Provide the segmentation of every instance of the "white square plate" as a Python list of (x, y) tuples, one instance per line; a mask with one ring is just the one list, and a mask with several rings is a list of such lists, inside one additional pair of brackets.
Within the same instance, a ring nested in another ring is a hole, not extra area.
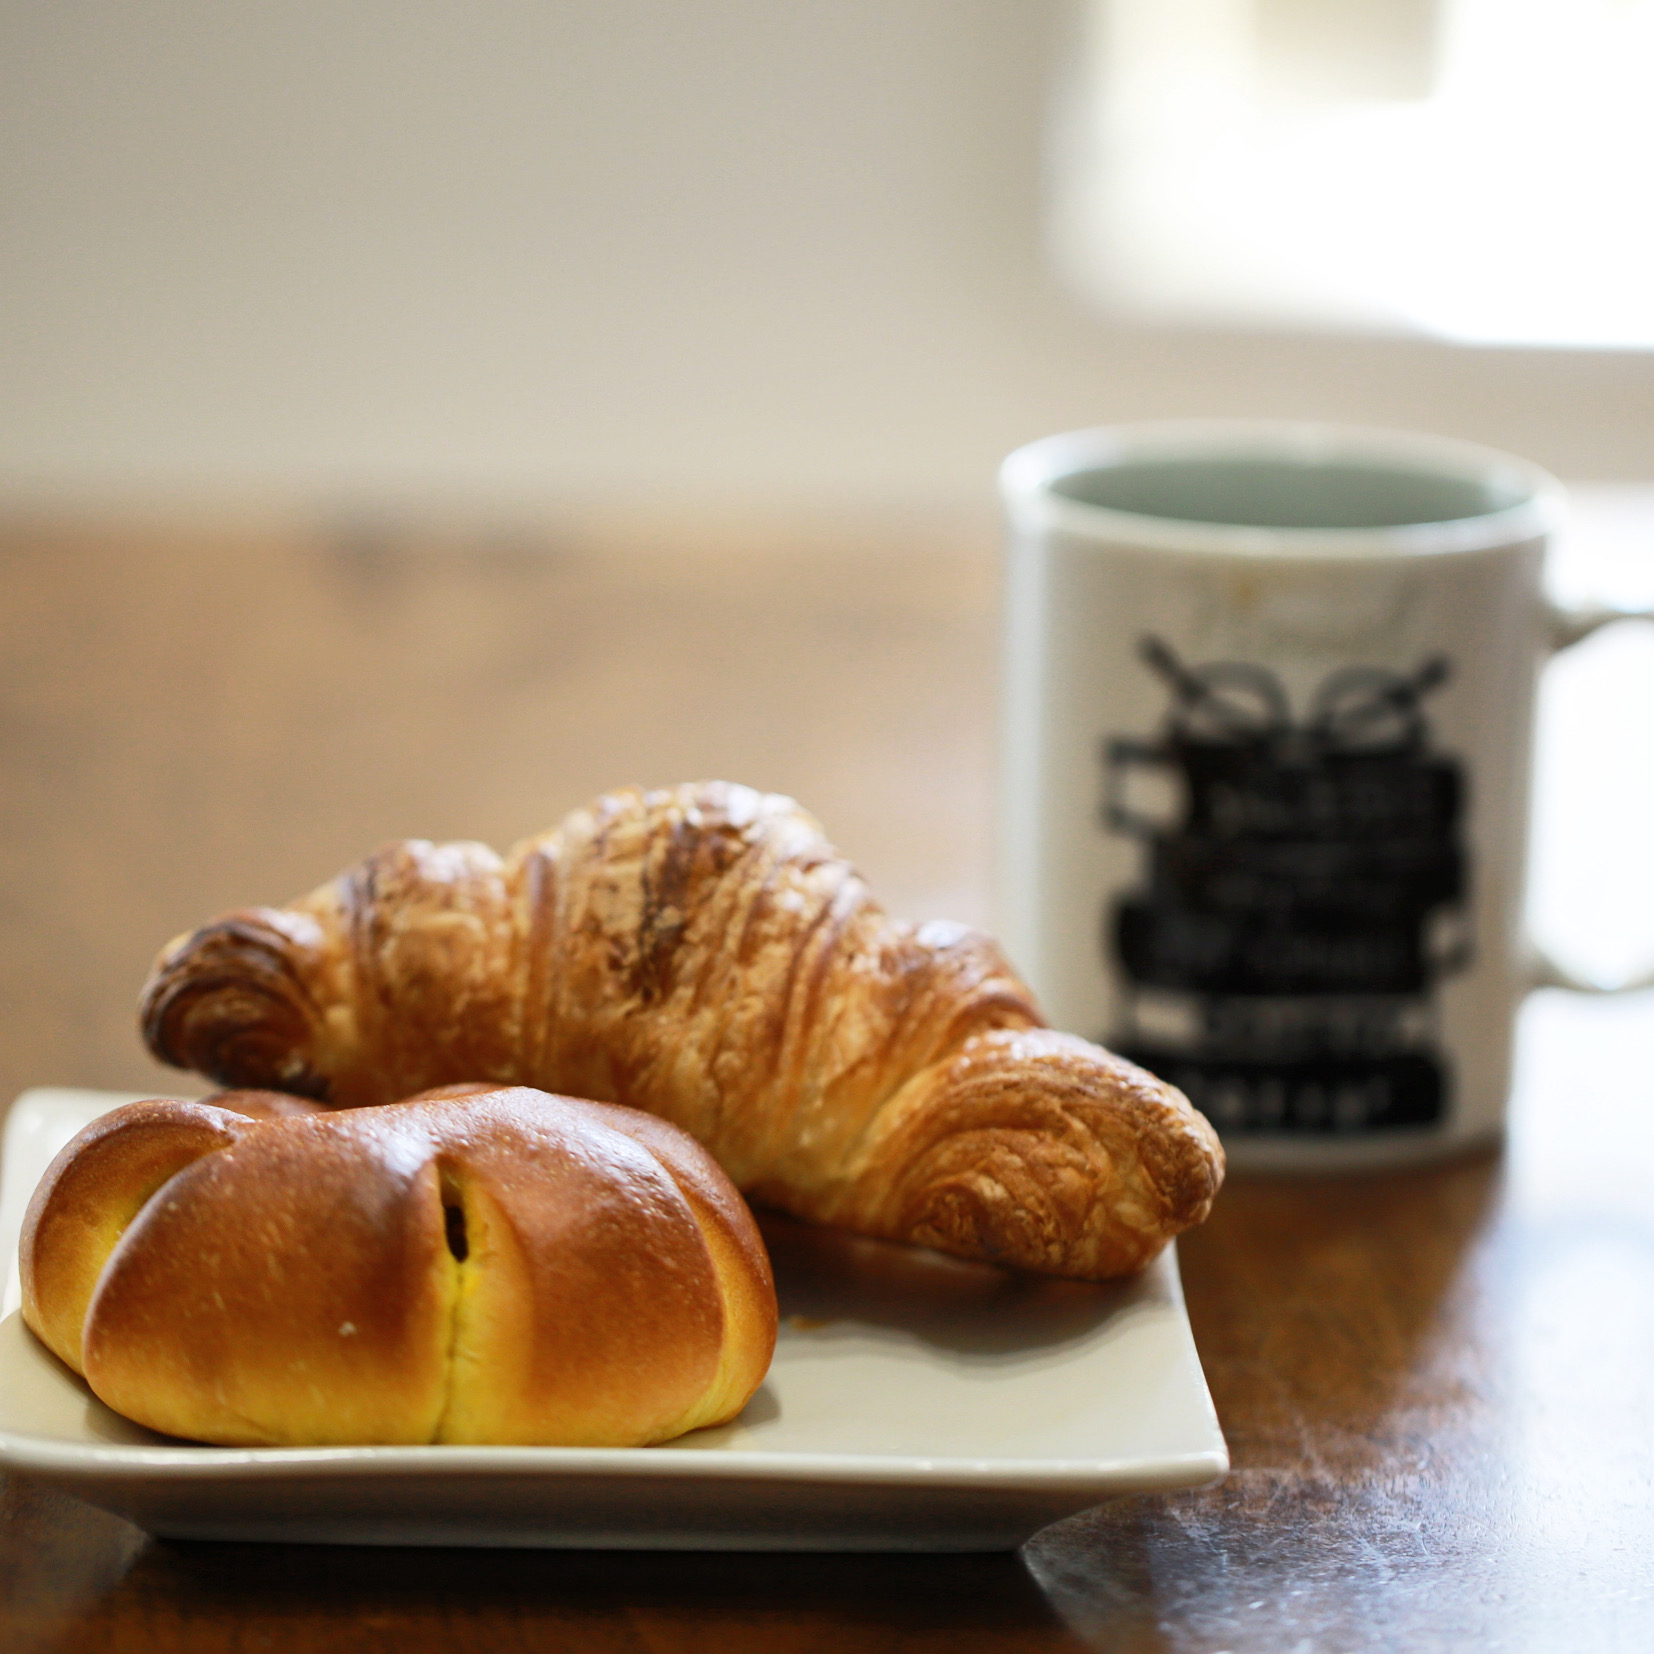
[(737, 1421), (660, 1447), (636, 1450), (487, 1448), (229, 1449), (185, 1445), (146, 1431), (113, 1414), (31, 1336), (18, 1316), (17, 1236), (29, 1194), (52, 1156), (81, 1126), (129, 1097), (101, 1092), (35, 1088), (18, 1099), (7, 1124), (0, 1174), (0, 1253), (10, 1267), (0, 1322), (0, 1466), (62, 1488), (158, 1534), (175, 1537), (339, 1543), (777, 1549), (998, 1549), (1016, 1546), (1043, 1525), (1119, 1494), (1203, 1486), (1225, 1474), (1229, 1459), (1193, 1344), (1172, 1250), (1135, 1281), (1105, 1286), (1008, 1277), (994, 1270), (766, 1217), (781, 1299), (782, 1330), (771, 1374)]

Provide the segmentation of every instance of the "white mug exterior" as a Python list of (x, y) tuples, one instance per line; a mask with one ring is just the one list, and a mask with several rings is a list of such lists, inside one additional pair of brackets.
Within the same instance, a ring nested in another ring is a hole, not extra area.
[[(1149, 1061), (1214, 1117), (1234, 1165), (1327, 1170), (1420, 1158), (1497, 1135), (1505, 1117), (1516, 1006), (1532, 980), (1522, 917), (1534, 690), (1552, 628), (1540, 585), (1545, 546), (1561, 514), (1561, 488), (1538, 468), (1468, 443), (1320, 426), (1204, 422), (1119, 428), (1050, 438), (1011, 455), (1001, 477), (1008, 519), (999, 932), (1055, 1024)], [(1391, 832), (1382, 800), (1359, 842), (1348, 836), (1347, 806), (1392, 781), (1423, 799), (1414, 827)], [(1433, 894), (1396, 915), (1379, 867)], [(1335, 922), (1297, 917), (1299, 897), (1347, 912)], [(1370, 933), (1346, 915), (1366, 906), (1379, 914)], [(1241, 736), (1212, 723), (1244, 713)]]

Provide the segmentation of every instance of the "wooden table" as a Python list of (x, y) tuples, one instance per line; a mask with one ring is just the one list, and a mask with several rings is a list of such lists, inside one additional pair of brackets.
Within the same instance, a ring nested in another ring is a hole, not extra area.
[[(1308, 1182), (1236, 1180), (1181, 1254), (1192, 1319), (1235, 1463), (1227, 1483), (1201, 1494), (1125, 1501), (1046, 1531), (1018, 1557), (781, 1556), (369, 1551), (160, 1543), (69, 1499), (13, 1483), (0, 1505), (0, 1646), (9, 1649), (717, 1650), (1110, 1648), (1129, 1651), (1654, 1648), (1654, 1014), (1648, 998), (1592, 1004), (1551, 993), (1529, 1004), (1509, 1150), (1422, 1171)], [(367, 521), (202, 526), (9, 519), (0, 531), (0, 1091), (47, 1083), (178, 1089), (139, 1053), (130, 1006), (155, 947), (223, 906), (296, 894), (392, 835), (514, 839), (608, 785), (721, 774), (802, 795), (899, 912), (987, 919), (995, 659), (992, 522), (927, 518), (674, 522), (641, 515), (479, 531)]]

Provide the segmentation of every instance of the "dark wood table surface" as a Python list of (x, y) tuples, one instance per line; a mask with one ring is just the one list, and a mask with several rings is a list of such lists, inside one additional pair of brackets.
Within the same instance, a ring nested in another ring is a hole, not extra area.
[[(0, 1492), (0, 1649), (263, 1650), (1012, 1650), (1651, 1649), (1654, 1637), (1654, 1007), (1646, 995), (1593, 1003), (1551, 992), (1526, 1008), (1513, 1128), (1506, 1150), (1420, 1170), (1309, 1181), (1237, 1178), (1180, 1254), (1194, 1329), (1234, 1460), (1228, 1481), (1202, 1493), (1126, 1500), (1047, 1530), (1016, 1556), (773, 1555), (377, 1550), (159, 1542), (79, 1502), (14, 1480)], [(380, 521), (71, 521), (13, 514), (0, 533), (0, 1093), (42, 1083), (189, 1091), (142, 1057), (132, 1025), (133, 997), (158, 944), (223, 907), (295, 895), (391, 836), (474, 837), (504, 845), (610, 785), (719, 774), (800, 795), (899, 913), (988, 919), (996, 602), (992, 521), (921, 517), (676, 521), (643, 513), (480, 530)]]

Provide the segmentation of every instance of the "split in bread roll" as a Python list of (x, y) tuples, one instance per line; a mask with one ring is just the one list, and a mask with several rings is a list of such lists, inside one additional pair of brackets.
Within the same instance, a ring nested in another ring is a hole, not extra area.
[(395, 843), (288, 908), (235, 911), (167, 947), (141, 1002), (143, 1034), (157, 1057), (229, 1084), (274, 1087), (353, 1107), (476, 1076), (628, 1104), (675, 1122), (703, 1143), (748, 1194), (808, 1219), (1023, 1269), (1100, 1279), (1138, 1270), (1175, 1234), (1204, 1218), (1223, 1177), (1223, 1154), (1213, 1130), (1177, 1090), (1096, 1045), (1045, 1028), (1029, 992), (988, 937), (959, 926), (894, 922), (793, 800), (719, 782), (608, 795), (502, 858), (480, 844)]
[(27, 1209), (20, 1250), (26, 1324), (113, 1409), (155, 1430), (200, 1441), (241, 1445), (476, 1443), (615, 1446), (653, 1443), (734, 1417), (764, 1378), (778, 1319), (769, 1261), (747, 1207), (709, 1155), (678, 1129), (635, 1111), (516, 1089), (469, 1092), (344, 1113), (288, 1108), (246, 1094), (126, 1105), (88, 1126), (52, 1163)]

